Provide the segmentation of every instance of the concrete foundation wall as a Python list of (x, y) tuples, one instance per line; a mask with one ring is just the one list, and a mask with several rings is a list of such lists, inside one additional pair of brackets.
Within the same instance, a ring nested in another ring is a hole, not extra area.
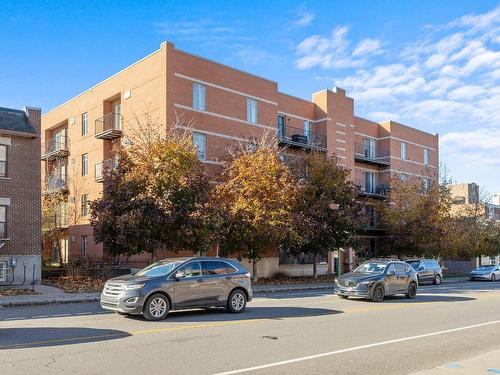
[[(2, 254), (0, 257), (0, 268), (2, 268), (2, 272), (0, 272), (0, 286), (11, 283), (13, 285), (20, 284), (29, 285), (34, 281), (39, 285), (41, 281), (41, 256), (36, 255), (28, 256)], [(16, 267), (12, 268), (12, 260), (16, 260)], [(13, 277), (15, 278), (12, 283)], [(27, 272), (24, 272), (25, 268)], [(34, 272), (34, 278), (33, 275), (33, 270)]]
[[(294, 264), (292, 265), (279, 265), (278, 272), (285, 275), (290, 277), (305, 276), (313, 276), (313, 264)], [(328, 272), (328, 264), (318, 264), (318, 275), (326, 275)]]

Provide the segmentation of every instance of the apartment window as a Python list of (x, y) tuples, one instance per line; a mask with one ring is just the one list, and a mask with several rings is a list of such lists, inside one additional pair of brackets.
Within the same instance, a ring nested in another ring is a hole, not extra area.
[(427, 192), (428, 192), (430, 188), (430, 180), (429, 178), (425, 178), (423, 179), (423, 183), (424, 191)]
[(402, 160), (406, 160), (407, 158), (407, 143), (405, 142), (401, 142), (401, 158)]
[(307, 142), (311, 142), (312, 138), (311, 122), (309, 121), (304, 121), (304, 136), (307, 137)]
[(7, 146), (5, 145), (0, 145), (0, 177), (6, 177), (7, 175)]
[(425, 165), (429, 165), (429, 149), (425, 148), (424, 148), (424, 152), (423, 156), (424, 162)]
[(7, 238), (7, 206), (0, 206), (0, 238)]
[(285, 116), (283, 115), (279, 115), (278, 118), (278, 135), (280, 139), (284, 138), (285, 136)]
[(206, 158), (206, 135), (202, 133), (194, 132), (193, 133), (193, 143), (197, 150), (199, 160), (205, 160)]
[(247, 122), (252, 123), (257, 123), (257, 101), (253, 99), (249, 98), (247, 98)]
[(405, 173), (401, 173), (400, 176), (400, 180), (404, 182), (408, 181), (408, 175)]
[(82, 176), (87, 176), (88, 174), (88, 154), (83, 154), (82, 157)]
[(83, 194), (81, 197), (81, 216), (84, 217), (88, 215), (88, 194)]
[(82, 116), (81, 124), (82, 128), (81, 127), (82, 136), (88, 134), (88, 113), (86, 112), (87, 113), (83, 113)]
[(365, 182), (365, 191), (369, 193), (375, 193), (376, 189), (376, 182), (375, 173), (371, 172), (364, 172)]
[(8, 266), (7, 262), (3, 261), (1, 262), (0, 263), (0, 282), (4, 282), (7, 281), (7, 274)]
[(197, 110), (204, 111), (206, 110), (206, 86), (202, 84), (198, 83), (193, 83), (193, 108)]
[(367, 158), (375, 158), (376, 152), (376, 142), (374, 139), (368, 138), (364, 138), (363, 142), (364, 148), (364, 156)]
[(81, 243), (80, 250), (81, 256), (87, 256), (88, 250), (88, 236), (86, 235), (82, 235), (81, 238)]

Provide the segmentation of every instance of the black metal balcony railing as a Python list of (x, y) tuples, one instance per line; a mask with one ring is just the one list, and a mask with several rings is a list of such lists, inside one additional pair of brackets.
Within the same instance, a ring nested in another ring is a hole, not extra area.
[(294, 147), (309, 148), (326, 149), (326, 137), (320, 134), (317, 134), (311, 130), (296, 128), (286, 125), (278, 125), (278, 136), (280, 143), (288, 145)]
[(64, 136), (59, 136), (61, 137), (56, 137), (46, 141), (43, 146), (42, 156), (42, 160), (52, 160), (59, 157), (68, 157), (69, 153), (67, 138)]
[(377, 184), (375, 183), (368, 183), (363, 180), (356, 180), (355, 185), (359, 195), (377, 197), (383, 198), (388, 197), (390, 189), (388, 184), (384, 183)]
[(379, 150), (374, 146), (367, 145), (362, 143), (355, 143), (355, 160), (372, 164), (383, 165), (385, 166), (390, 165), (390, 157), (389, 159), (390, 153), (384, 149), (383, 151)]
[(112, 139), (121, 137), (122, 131), (122, 114), (112, 112), (107, 114), (102, 117), (95, 120), (95, 137), (99, 139)]
[(57, 173), (54, 173), (47, 177), (44, 191), (45, 193), (49, 193), (55, 191), (64, 191), (68, 190), (68, 184), (67, 177), (61, 174)]
[(110, 170), (114, 169), (117, 165), (117, 160), (115, 159), (107, 159), (99, 163), (95, 164), (95, 181), (99, 181), (97, 182), (103, 181), (105, 173)]

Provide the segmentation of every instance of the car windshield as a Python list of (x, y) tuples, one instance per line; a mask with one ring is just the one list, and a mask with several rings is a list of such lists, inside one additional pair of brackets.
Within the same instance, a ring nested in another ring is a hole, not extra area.
[(354, 272), (361, 273), (383, 273), (387, 265), (386, 263), (368, 262), (362, 264), (354, 270)]
[(183, 262), (167, 261), (158, 261), (144, 268), (136, 273), (135, 275), (140, 276), (147, 276), (151, 277), (160, 276), (164, 276), (171, 272), (175, 268)]
[(496, 266), (492, 265), (483, 265), (485, 266), (480, 266), (475, 270), (480, 271), (487, 271), (491, 270)]
[(415, 270), (417, 270), (419, 268), (420, 262), (421, 261), (408, 261), (407, 263)]

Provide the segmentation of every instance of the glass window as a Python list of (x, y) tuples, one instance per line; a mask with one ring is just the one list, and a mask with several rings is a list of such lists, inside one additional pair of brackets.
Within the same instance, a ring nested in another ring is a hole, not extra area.
[(311, 122), (306, 120), (305, 122), (304, 120), (304, 136), (307, 137), (307, 142), (311, 142), (312, 138)]
[(399, 273), (405, 273), (406, 271), (406, 267), (402, 264), (397, 263), (396, 265), (395, 263), (396, 272)]
[(363, 144), (364, 146), (364, 156), (368, 158), (375, 158), (376, 156), (376, 142), (374, 139), (368, 138), (364, 138)]
[(371, 172), (364, 172), (365, 182), (365, 191), (369, 193), (375, 193), (376, 191), (376, 185), (375, 174)]
[(257, 123), (257, 101), (253, 99), (249, 98), (247, 98), (247, 122), (252, 123)]
[(82, 235), (81, 238), (81, 255), (83, 256), (87, 256), (88, 246), (88, 236), (86, 235)]
[(181, 262), (167, 261), (159, 261), (152, 264), (137, 272), (135, 275), (142, 276), (148, 276), (152, 277), (157, 276), (165, 276), (175, 269)]
[(7, 238), (7, 207), (5, 206), (0, 206), (0, 238)]
[(280, 139), (285, 137), (285, 116), (283, 115), (279, 115), (278, 118), (278, 135)]
[(82, 119), (81, 124), (82, 128), (81, 129), (82, 135), (87, 135), (88, 133), (88, 114), (87, 112), (82, 114)]
[(425, 148), (424, 149), (424, 164), (427, 165), (429, 164), (429, 149)]
[(388, 265), (387, 269), (387, 273), (394, 272), (396, 272), (396, 268), (394, 263), (392, 263)]
[(206, 89), (205, 85), (198, 83), (193, 83), (193, 108), (197, 110), (204, 111), (206, 110)]
[(386, 267), (386, 264), (384, 263), (367, 262), (362, 264), (352, 272), (367, 273), (383, 273)]
[(7, 281), (7, 271), (8, 267), (7, 262), (0, 262), (0, 281), (3, 282)]
[(81, 216), (84, 217), (88, 215), (88, 194), (83, 194), (81, 197)]
[(82, 176), (87, 176), (88, 174), (88, 154), (83, 154), (82, 157)]
[(195, 147), (197, 150), (199, 160), (205, 160), (206, 158), (206, 134), (195, 132), (193, 132), (193, 143)]
[(430, 187), (430, 179), (428, 178), (424, 178), (423, 183), (424, 191), (429, 191)]
[(5, 145), (0, 145), (0, 177), (6, 177), (7, 175), (7, 146)]
[(206, 261), (208, 262), (204, 262), (205, 270), (205, 274), (210, 275), (224, 274), (228, 273), (228, 270), (229, 266), (226, 262), (218, 261)]
[(401, 173), (400, 176), (400, 180), (403, 181), (408, 181), (408, 175), (404, 173)]
[(405, 142), (401, 142), (401, 158), (402, 160), (406, 160), (407, 158), (407, 143)]
[(187, 264), (181, 267), (181, 268), (176, 272), (181, 274), (183, 278), (193, 277), (197, 277), (202, 275), (202, 270), (201, 263), (199, 262), (191, 262)]

